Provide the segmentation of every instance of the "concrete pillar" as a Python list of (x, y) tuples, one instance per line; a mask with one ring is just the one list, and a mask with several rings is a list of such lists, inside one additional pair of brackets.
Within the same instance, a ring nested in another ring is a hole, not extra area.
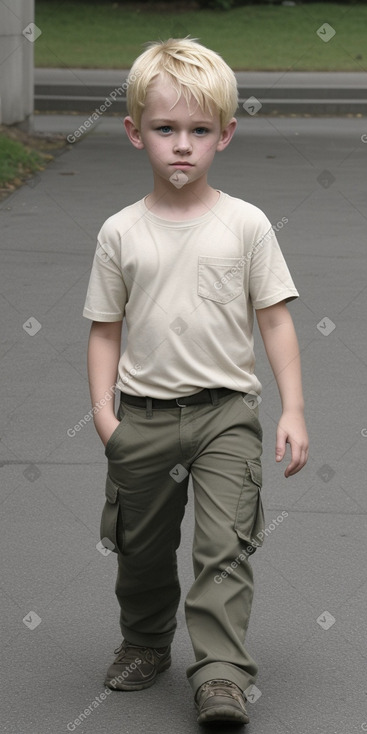
[(23, 123), (24, 128), (31, 128), (33, 116), (34, 86), (34, 44), (41, 33), (34, 23), (34, 0), (0, 0), (0, 122), (6, 124)]

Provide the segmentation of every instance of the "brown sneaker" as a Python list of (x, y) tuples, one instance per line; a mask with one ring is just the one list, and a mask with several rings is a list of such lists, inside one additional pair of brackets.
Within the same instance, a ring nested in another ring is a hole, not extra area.
[(105, 684), (109, 689), (124, 691), (142, 690), (153, 685), (158, 674), (169, 668), (171, 664), (170, 646), (156, 649), (134, 645), (125, 639), (115, 651), (116, 657), (113, 663), (109, 668), (106, 675)]
[(231, 681), (214, 679), (206, 682), (198, 689), (195, 699), (196, 706), (199, 712), (199, 715), (197, 720), (199, 724), (209, 724), (224, 721), (239, 725), (249, 723), (249, 718), (245, 706), (245, 699), (240, 688)]

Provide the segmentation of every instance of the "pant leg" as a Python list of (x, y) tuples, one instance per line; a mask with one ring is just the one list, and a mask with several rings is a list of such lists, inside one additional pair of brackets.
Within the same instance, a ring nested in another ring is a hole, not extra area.
[[(180, 541), (180, 525), (184, 514), (187, 497), (188, 474), (184, 467), (185, 461), (181, 453), (178, 436), (179, 410), (167, 411), (154, 411), (152, 420), (147, 418), (145, 410), (123, 404), (120, 423), (107, 444), (108, 471), (106, 487), (107, 499), (101, 522), (101, 537), (107, 537), (115, 545), (118, 556), (118, 571), (115, 591), (120, 607), (120, 625), (123, 637), (136, 644), (154, 647), (162, 647), (171, 643), (176, 627), (176, 613), (180, 598), (180, 587), (177, 572), (176, 550)], [(178, 463), (181, 469), (169, 473)]]
[(265, 527), (260, 493), (261, 473), (262, 431), (255, 412), (244, 403), (240, 394), (221, 402), (220, 408), (212, 411), (210, 428), (211, 440), (207, 441), (191, 465), (195, 499), (195, 527), (193, 553), (195, 580), (186, 599), (186, 613), (187, 625), (197, 661), (188, 668), (187, 675), (194, 692), (203, 683), (212, 678), (226, 678), (236, 683), (244, 690), (256, 680), (257, 665), (243, 645), (249, 621), (253, 596), (253, 572), (247, 556), (253, 551), (250, 542)]

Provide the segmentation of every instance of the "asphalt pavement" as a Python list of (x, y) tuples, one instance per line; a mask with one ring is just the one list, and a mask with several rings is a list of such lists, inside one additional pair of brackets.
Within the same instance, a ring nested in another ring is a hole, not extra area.
[[(329, 115), (367, 114), (367, 76), (364, 71), (354, 72), (300, 72), (289, 70), (280, 71), (252, 71), (236, 72), (239, 95), (239, 106), (237, 114), (245, 116), (249, 114), (264, 115), (294, 114)], [(35, 108), (38, 112), (45, 111), (71, 111), (90, 112), (101, 107), (107, 98), (109, 111), (126, 115), (126, 81), (129, 70), (114, 70), (66, 68), (35, 68)]]
[[(185, 517), (179, 559), (182, 593), (172, 666), (151, 689), (141, 692), (104, 694), (104, 674), (120, 641), (117, 604), (114, 594), (116, 556), (98, 551), (100, 514), (103, 506), (106, 465), (103, 448), (91, 423), (81, 421), (91, 408), (85, 366), (89, 324), (81, 315), (98, 231), (106, 217), (147, 194), (153, 182), (145, 153), (134, 150), (124, 135), (121, 118), (103, 116), (28, 183), (1, 203), (1, 300), (3, 336), (0, 357), (2, 394), (0, 460), (2, 529), (0, 539), (2, 566), (2, 699), (1, 730), (7, 734), (138, 734), (195, 734), (200, 731), (185, 671), (193, 656), (183, 614), (183, 600), (192, 580), (191, 549), (193, 521), (192, 493)], [(255, 596), (247, 639), (248, 649), (259, 665), (259, 674), (249, 707), (250, 721), (245, 734), (350, 734), (367, 731), (366, 670), (367, 513), (366, 474), (367, 423), (366, 266), (366, 188), (367, 120), (362, 118), (271, 118), (254, 114), (241, 118), (234, 140), (226, 151), (217, 156), (209, 178), (212, 185), (260, 206), (278, 229), (278, 237), (301, 297), (289, 305), (297, 329), (302, 357), (306, 412), (311, 444), (309, 462), (300, 474), (287, 480), (274, 460), (275, 428), (281, 411), (276, 386), (256, 329), (257, 373), (263, 385), (260, 413), (264, 431), (263, 494), (267, 531), (264, 547), (254, 553)], [(35, 129), (72, 135), (85, 123), (84, 115), (36, 115)], [(283, 513), (284, 521), (273, 522)]]

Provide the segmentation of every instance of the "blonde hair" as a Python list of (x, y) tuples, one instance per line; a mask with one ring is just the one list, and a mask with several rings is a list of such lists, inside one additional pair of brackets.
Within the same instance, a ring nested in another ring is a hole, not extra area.
[(150, 43), (148, 47), (135, 61), (130, 71), (127, 81), (127, 105), (129, 114), (134, 122), (135, 126), (139, 129), (146, 96), (149, 85), (158, 74), (163, 73), (168, 76), (177, 94), (177, 102), (182, 94), (188, 104), (192, 95), (202, 110), (213, 114), (213, 107), (219, 113), (221, 129), (225, 128), (237, 109), (238, 101), (238, 94), (236, 78), (233, 72), (219, 54), (197, 43), (196, 39), (184, 38)]

